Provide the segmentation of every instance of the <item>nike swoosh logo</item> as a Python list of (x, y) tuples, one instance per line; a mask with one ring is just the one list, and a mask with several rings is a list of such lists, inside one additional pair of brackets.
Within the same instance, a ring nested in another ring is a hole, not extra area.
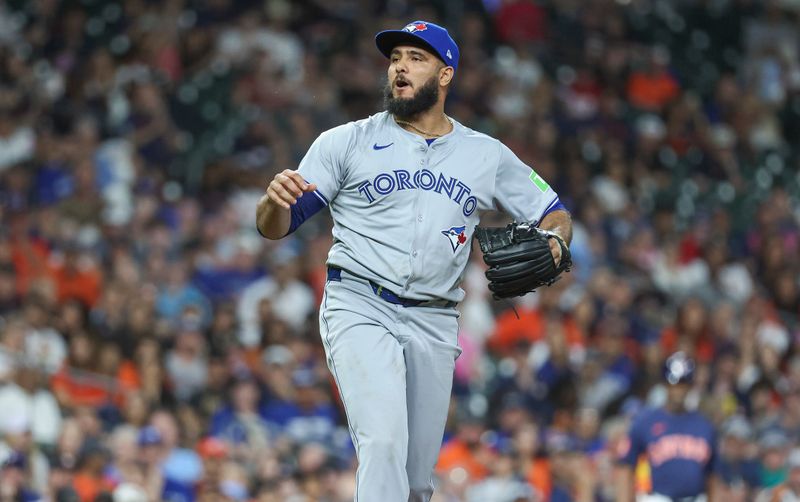
[(373, 149), (376, 150), (381, 150), (393, 145), (393, 142), (386, 145), (378, 145), (376, 142), (373, 146)]

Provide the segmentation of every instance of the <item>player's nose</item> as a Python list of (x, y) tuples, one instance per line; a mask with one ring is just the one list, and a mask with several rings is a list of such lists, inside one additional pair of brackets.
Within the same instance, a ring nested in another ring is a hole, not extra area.
[(405, 73), (408, 71), (406, 63), (405, 58), (399, 58), (398, 60), (393, 63), (394, 67), (394, 70), (396, 74)]

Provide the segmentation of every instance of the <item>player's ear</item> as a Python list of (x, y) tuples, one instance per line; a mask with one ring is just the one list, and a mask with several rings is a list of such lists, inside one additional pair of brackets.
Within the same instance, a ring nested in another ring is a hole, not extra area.
[(443, 87), (447, 87), (450, 83), (452, 79), (454, 74), (454, 69), (450, 66), (442, 66), (439, 71), (439, 85)]

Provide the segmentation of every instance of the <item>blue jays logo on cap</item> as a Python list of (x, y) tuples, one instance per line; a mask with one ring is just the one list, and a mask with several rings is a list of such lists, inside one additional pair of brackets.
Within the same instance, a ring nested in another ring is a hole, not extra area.
[(457, 45), (446, 29), (434, 23), (418, 20), (407, 24), (401, 30), (387, 30), (379, 32), (375, 38), (376, 44), (381, 53), (388, 58), (395, 46), (406, 44), (422, 47), (436, 55), (447, 65), (457, 69), (459, 57), (459, 50)]
[(454, 226), (446, 230), (442, 230), (441, 233), (448, 238), (452, 247), (454, 254), (459, 247), (467, 241), (466, 233), (465, 232), (466, 226), (460, 226), (456, 227)]
[(418, 31), (423, 31), (427, 29), (427, 24), (424, 22), (418, 22), (416, 23), (412, 23), (403, 28), (403, 31), (411, 32), (412, 33)]

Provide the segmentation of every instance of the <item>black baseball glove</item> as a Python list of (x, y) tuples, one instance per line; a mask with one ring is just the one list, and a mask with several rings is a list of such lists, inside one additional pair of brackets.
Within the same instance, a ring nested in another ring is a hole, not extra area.
[[(490, 281), (489, 287), (496, 298), (507, 298), (524, 295), (542, 286), (548, 286), (554, 283), (563, 271), (569, 271), (572, 264), (571, 254), (563, 239), (554, 233), (539, 229), (529, 223), (521, 222), (514, 222), (505, 227), (477, 227), (474, 234), (480, 245), (485, 263), (490, 266), (485, 275)], [(549, 245), (549, 239), (556, 239), (561, 248), (561, 262), (556, 266)]]

